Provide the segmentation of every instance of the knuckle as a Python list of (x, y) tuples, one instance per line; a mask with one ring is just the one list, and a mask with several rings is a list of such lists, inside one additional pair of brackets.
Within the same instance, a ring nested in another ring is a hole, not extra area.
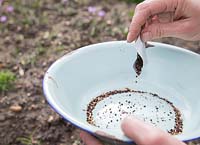
[(139, 27), (140, 29), (140, 25), (134, 21), (135, 22), (132, 22), (129, 28), (129, 32), (135, 33), (139, 33), (140, 31)]
[(136, 12), (141, 11), (147, 8), (149, 6), (147, 4), (143, 2), (143, 3), (138, 4), (135, 9)]
[(160, 27), (162, 26), (158, 25), (156, 32), (157, 37), (161, 37), (164, 36), (164, 30)]
[(193, 28), (193, 24), (190, 23), (190, 22), (186, 22), (181, 24), (183, 25), (180, 27), (178, 27), (178, 31), (177, 29), (178, 33), (182, 33), (186, 34), (191, 32), (191, 30), (195, 29)]
[(149, 28), (150, 32), (149, 30), (150, 33), (148, 34), (151, 36), (148, 36), (152, 39), (153, 39), (159, 38), (165, 36), (165, 31), (160, 24), (156, 24), (158, 25), (153, 25), (150, 27)]
[(149, 34), (147, 35), (148, 39), (152, 40), (153, 38), (154, 40), (155, 34), (154, 36), (154, 32), (150, 31), (146, 34)]
[(154, 39), (155, 35), (151, 30), (148, 34), (149, 36), (148, 35), (149, 39)]

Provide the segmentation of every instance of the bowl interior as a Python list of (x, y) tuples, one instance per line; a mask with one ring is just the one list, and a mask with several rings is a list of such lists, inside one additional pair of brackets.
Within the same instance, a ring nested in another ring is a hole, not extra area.
[[(199, 92), (200, 82), (200, 56), (189, 51), (181, 49), (177, 47), (158, 43), (150, 42), (156, 47), (148, 48), (147, 50), (148, 62), (144, 67), (140, 76), (137, 78), (133, 68), (133, 64), (136, 58), (136, 52), (133, 45), (124, 41), (116, 41), (114, 42), (109, 42), (92, 45), (79, 49), (70, 54), (66, 55), (54, 63), (47, 72), (44, 79), (44, 89), (46, 97), (49, 103), (61, 116), (79, 127), (92, 133), (99, 132), (104, 132), (116, 138), (125, 141), (130, 140), (124, 136), (120, 128), (120, 123), (123, 118), (128, 115), (134, 115), (167, 131), (174, 126), (176, 113), (172, 107), (175, 106), (180, 111), (183, 124), (183, 132), (175, 136), (182, 140), (188, 140), (196, 138), (200, 136), (200, 116), (199, 118), (200, 110), (198, 107), (200, 104)], [(133, 90), (135, 91), (122, 93), (113, 94), (99, 101), (93, 109), (93, 120), (96, 126), (88, 123), (88, 117), (87, 113), (89, 103), (93, 101), (97, 97), (110, 91), (119, 90), (128, 90)], [(158, 97), (152, 95), (157, 93)], [(143, 94), (136, 91), (143, 91)], [(174, 105), (169, 105), (170, 101)], [(165, 100), (169, 101), (168, 104)], [(159, 98), (165, 98), (164, 100)]]

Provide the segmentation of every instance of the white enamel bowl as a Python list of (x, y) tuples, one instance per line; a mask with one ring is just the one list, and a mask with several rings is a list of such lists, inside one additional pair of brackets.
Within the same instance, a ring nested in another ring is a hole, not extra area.
[[(149, 43), (155, 46), (147, 49), (148, 63), (144, 67), (141, 75), (137, 79), (133, 67), (133, 63), (136, 58), (136, 52), (133, 44), (127, 43), (124, 41), (116, 41), (90, 45), (79, 49), (58, 59), (48, 70), (45, 75), (43, 83), (43, 87), (46, 98), (51, 107), (66, 120), (78, 127), (108, 142), (124, 144), (133, 142), (123, 134), (120, 128), (120, 121), (125, 115), (119, 116), (123, 113), (118, 110), (119, 108), (116, 104), (121, 102), (125, 103), (125, 108), (120, 108), (125, 110), (125, 114), (134, 115), (143, 119), (144, 120), (152, 119), (159, 122), (159, 116), (172, 109), (166, 102), (160, 108), (160, 112), (156, 112), (151, 109), (159, 104), (159, 99), (150, 99), (153, 97), (146, 94), (140, 95), (136, 93), (128, 94), (121, 94), (102, 100), (95, 108), (93, 114), (97, 125), (95, 126), (88, 123), (86, 114), (87, 106), (92, 99), (105, 92), (116, 90), (123, 90), (126, 88), (142, 91), (155, 93), (171, 102), (178, 108), (182, 115), (183, 123), (183, 132), (175, 137), (183, 141), (193, 140), (199, 138), (200, 134), (200, 60), (200, 56), (190, 51), (174, 46), (153, 42)], [(166, 130), (173, 126), (173, 122), (169, 122), (170, 119), (164, 123), (155, 123), (155, 125), (165, 130)], [(137, 113), (130, 113), (129, 106), (131, 104), (126, 104), (128, 101), (139, 106), (135, 108)], [(110, 114), (104, 109), (109, 106), (111, 110)], [(146, 106), (147, 109), (138, 109), (141, 105)], [(107, 126), (110, 118), (115, 120)], [(102, 117), (98, 118), (99, 113)], [(144, 98), (148, 98), (145, 102)], [(161, 116), (165, 118), (167, 116)], [(142, 96), (142, 98), (137, 96)]]

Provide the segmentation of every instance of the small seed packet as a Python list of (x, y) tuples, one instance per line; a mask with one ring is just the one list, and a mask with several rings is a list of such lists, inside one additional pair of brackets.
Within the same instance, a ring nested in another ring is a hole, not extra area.
[(143, 65), (147, 64), (147, 58), (146, 51), (146, 47), (145, 42), (142, 41), (140, 35), (136, 40), (134, 46), (138, 54), (139, 54), (143, 61)]

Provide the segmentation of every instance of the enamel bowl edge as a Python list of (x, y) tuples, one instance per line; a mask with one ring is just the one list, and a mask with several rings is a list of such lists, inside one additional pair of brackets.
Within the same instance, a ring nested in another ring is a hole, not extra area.
[[(70, 122), (77, 127), (90, 133), (96, 136), (99, 136), (108, 142), (116, 142), (123, 143), (119, 140), (123, 140), (124, 144), (128, 144), (133, 143), (129, 138), (123, 137), (119, 138), (120, 134), (117, 138), (109, 136), (114, 136), (114, 134), (97, 134), (96, 132), (100, 131), (105, 132), (83, 121), (83, 116), (82, 118), (84, 112), (80, 113), (80, 110), (85, 109), (84, 107), (88, 101), (87, 97), (85, 97), (86, 99), (79, 98), (78, 96), (87, 96), (89, 92), (85, 91), (87, 87), (83, 86), (84, 82), (81, 87), (77, 81), (83, 79), (87, 72), (95, 71), (93, 72), (96, 73), (96, 70), (89, 69), (92, 67), (95, 68), (95, 65), (99, 65), (99, 63), (104, 60), (100, 60), (95, 64), (91, 63), (90, 66), (86, 67), (82, 66), (78, 69), (72, 70), (72, 66), (70, 66), (70, 70), (66, 69), (67, 64), (72, 64), (78, 68), (82, 61), (77, 59), (72, 63), (74, 58), (79, 56), (86, 55), (90, 56), (90, 52), (93, 54), (99, 53), (101, 56), (94, 56), (89, 59), (88, 58), (83, 58), (81, 60), (88, 59), (85, 63), (91, 62), (92, 59), (99, 58), (104, 57), (105, 52), (100, 50), (102, 46), (102, 50), (106, 48), (112, 47), (112, 49), (107, 51), (111, 58), (113, 54), (114, 55), (113, 59), (118, 58), (124, 59), (127, 55), (128, 59), (121, 62), (130, 62), (130, 65), (135, 60), (136, 54), (134, 47), (131, 51), (132, 44), (128, 44), (124, 41), (111, 41), (113, 42), (108, 42), (90, 45), (71, 52), (62, 57), (52, 64), (45, 74), (43, 82), (43, 90), (47, 101), (52, 108), (64, 119)], [(183, 75), (178, 78), (179, 82), (175, 84), (169, 81), (165, 80), (166, 82), (166, 87), (170, 86), (177, 85), (176, 90), (180, 91), (174, 92), (173, 88), (169, 88), (172, 92), (178, 96), (185, 95), (190, 95), (193, 90), (193, 94), (198, 93), (197, 89), (200, 84), (197, 78), (197, 81), (194, 80), (198, 72), (200, 75), (200, 69), (196, 68), (196, 64), (200, 64), (196, 61), (200, 60), (200, 56), (199, 55), (188, 50), (183, 49), (175, 46), (154, 42), (150, 42), (150, 44), (155, 45), (155, 52), (153, 48), (149, 48), (146, 56), (152, 55), (157, 57), (156, 53), (161, 53), (160, 57), (148, 60), (151, 66), (151, 62), (164, 61), (163, 59), (166, 57), (164, 53), (169, 53), (175, 56), (167, 56), (171, 57), (171, 61), (174, 61), (176, 54), (177, 58), (188, 57), (184, 63), (195, 63), (191, 67), (196, 72), (189, 71), (184, 72)], [(193, 102), (195, 102), (200, 105), (199, 101), (195, 101), (198, 99), (195, 94), (190, 96), (194, 96), (194, 100), (188, 103), (187, 102), (190, 99), (186, 98), (186, 104), (183, 108), (185, 107), (184, 111), (186, 112), (186, 124), (189, 124), (189, 117), (195, 120), (197, 125), (199, 123), (200, 119), (192, 114), (196, 108), (191, 108)], [(189, 127), (191, 126), (187, 125), (188, 134), (178, 135), (176, 137), (181, 140), (186, 142), (191, 140), (195, 140), (199, 138), (200, 134), (200, 128), (197, 128), (196, 133), (190, 133), (194, 131), (189, 128), (195, 128), (195, 126)], [(189, 83), (190, 80), (186, 79), (183, 81), (180, 80), (187, 74), (189, 74), (191, 81), (195, 81), (194, 84), (198, 86), (195, 88), (193, 84), (189, 90), (190, 94), (186, 92), (188, 90), (184, 90), (188, 85), (184, 86), (186, 81)], [(119, 74), (129, 74), (126, 76), (121, 76), (130, 79), (129, 75), (134, 72), (130, 66), (122, 67), (124, 66), (119, 65), (120, 69), (127, 69), (130, 67), (130, 70), (124, 71), (119, 70)], [(141, 76), (141, 81), (148, 82), (152, 81), (150, 77), (146, 77), (148, 72), (148, 65), (147, 68)], [(63, 103), (65, 99), (61, 100), (64, 96), (68, 96), (67, 98), (73, 98), (71, 102), (67, 104)], [(88, 84), (88, 89), (92, 86), (94, 86), (94, 82), (99, 82), (99, 80), (92, 81), (88, 80)], [(180, 70), (182, 71), (189, 66), (189, 64), (180, 65)], [(159, 72), (151, 78), (161, 77)], [(116, 54), (111, 52), (117, 47), (118, 52)], [(171, 77), (174, 75), (171, 73), (167, 73), (166, 75)], [(87, 74), (93, 79), (96, 77), (91, 74)], [(78, 110), (72, 108), (74, 107), (81, 106)], [(107, 61), (109, 66), (109, 56), (105, 56), (108, 60)], [(79, 114), (78, 117), (74, 117), (73, 114)], [(170, 69), (175, 69), (177, 65), (175, 65)], [(109, 70), (110, 71), (108, 67), (101, 71)], [(73, 81), (72, 77), (74, 77), (78, 80)], [(161, 83), (158, 79), (155, 84)], [(98, 67), (104, 67), (102, 64)], [(81, 76), (77, 76), (80, 72)], [(71, 78), (67, 78), (68, 74)], [(68, 85), (72, 82), (72, 86)], [(106, 91), (105, 87), (102, 91)], [(191, 111), (187, 113), (187, 109)], [(165, 71), (165, 68), (160, 68)], [(180, 93), (181, 90), (185, 93)], [(192, 61), (189, 59), (193, 57)], [(135, 78), (135, 74), (134, 76), (130, 78)], [(135, 87), (141, 88), (136, 85)], [(73, 106), (72, 102), (75, 102)], [(156, 71), (160, 71), (158, 70), (155, 68)], [(101, 74), (104, 75), (102, 71)], [(94, 87), (93, 91), (96, 89)], [(79, 71), (82, 69), (83, 71)], [(86, 82), (87, 80), (83, 80)], [(73, 97), (73, 93), (75, 97)], [(83, 70), (85, 69), (88, 71)]]

